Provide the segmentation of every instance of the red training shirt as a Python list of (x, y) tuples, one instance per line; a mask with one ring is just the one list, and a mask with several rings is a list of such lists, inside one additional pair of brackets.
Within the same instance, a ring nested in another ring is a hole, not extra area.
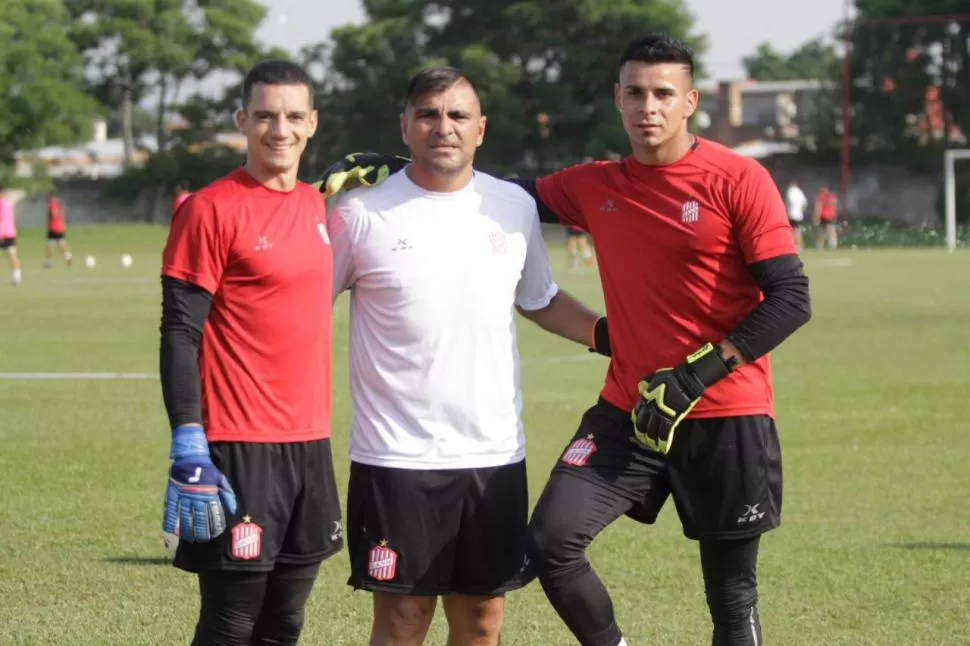
[[(684, 158), (666, 166), (647, 166), (630, 157), (618, 162), (594, 162), (574, 166), (537, 180), (537, 192), (542, 202), (559, 216), (563, 224), (588, 230), (596, 249), (609, 324), (612, 357), (601, 396), (621, 409), (632, 409), (638, 395), (637, 382), (659, 369), (675, 367), (706, 342), (719, 343), (761, 302), (762, 294), (747, 265), (774, 257), (796, 253), (786, 210), (778, 189), (764, 167), (712, 141), (700, 139)], [(765, 356), (740, 368), (707, 390), (688, 417), (695, 418), (774, 414), (769, 357)]]
[(63, 207), (56, 198), (52, 197), (48, 201), (48, 232), (60, 234), (64, 234), (66, 230)]
[(162, 275), (192, 283), (214, 295), (203, 333), (199, 359), (202, 393), (202, 420), (209, 441), (296, 442), (330, 437), (332, 252), (325, 228), (325, 205), (319, 192), (300, 182), (292, 192), (281, 192), (264, 187), (241, 168), (193, 194), (174, 215), (163, 255)]
[(826, 190), (819, 191), (818, 198), (821, 206), (819, 214), (819, 219), (823, 222), (832, 222), (836, 219), (837, 203), (837, 198), (834, 192)]

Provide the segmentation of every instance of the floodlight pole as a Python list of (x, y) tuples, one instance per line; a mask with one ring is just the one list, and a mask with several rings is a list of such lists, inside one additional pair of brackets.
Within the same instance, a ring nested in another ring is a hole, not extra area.
[(840, 140), (840, 164), (842, 209), (848, 208), (850, 153), (850, 135), (849, 131), (851, 103), (851, 73), (850, 58), (853, 32), (857, 27), (870, 25), (934, 24), (956, 22), (970, 22), (970, 14), (957, 14), (926, 16), (907, 16), (850, 20), (849, 15), (853, 0), (845, 0), (844, 11), (845, 20), (842, 36), (844, 46), (842, 72), (842, 90), (841, 113), (842, 130)]

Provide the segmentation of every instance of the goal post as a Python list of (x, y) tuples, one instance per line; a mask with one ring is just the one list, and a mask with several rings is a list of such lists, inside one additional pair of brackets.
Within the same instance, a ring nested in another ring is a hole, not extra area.
[(956, 215), (956, 195), (955, 162), (961, 160), (970, 159), (970, 149), (949, 149), (944, 152), (945, 212), (945, 219), (947, 246), (952, 253), (955, 249), (957, 244)]

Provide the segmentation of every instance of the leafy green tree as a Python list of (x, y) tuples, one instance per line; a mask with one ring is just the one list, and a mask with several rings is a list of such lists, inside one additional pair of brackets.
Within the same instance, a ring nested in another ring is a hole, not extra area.
[(369, 20), (365, 25), (338, 28), (332, 33), (333, 49), (327, 54), (327, 75), (318, 94), (319, 104), (328, 108), (309, 156), (314, 160), (331, 160), (352, 150), (403, 151), (398, 125), (407, 79), (426, 65), (445, 63), (460, 67), (477, 82), (489, 121), (486, 139), (477, 159), (481, 167), (497, 172), (521, 171), (535, 173), (540, 162), (556, 166), (626, 150), (627, 144), (612, 99), (618, 59), (628, 41), (652, 31), (667, 31), (692, 43), (700, 60), (707, 46), (704, 38), (692, 32), (693, 19), (682, 0), (496, 0), (363, 0)]
[(91, 92), (107, 107), (121, 110), (126, 160), (130, 163), (135, 147), (132, 117), (133, 108), (149, 98), (155, 102), (155, 134), (160, 149), (164, 147), (168, 133), (166, 121), (176, 103), (182, 86), (187, 80), (202, 81), (219, 70), (239, 71), (248, 67), (261, 52), (254, 35), (267, 12), (266, 8), (254, 0), (73, 0), (68, 4), (73, 22), (71, 35), (78, 48), (85, 56)]
[(68, 36), (68, 15), (61, 0), (24, 0), (20, 2), (0, 2), (0, 115), (0, 183), (11, 183), (14, 174), (15, 152), (51, 145), (67, 144), (83, 139), (88, 135), (97, 106), (83, 90), (83, 61)]
[(758, 81), (813, 80), (832, 80), (839, 71), (841, 59), (833, 44), (826, 42), (821, 38), (816, 38), (805, 43), (789, 54), (778, 52), (768, 43), (762, 43), (756, 49), (755, 53), (742, 59), (742, 63), (748, 78)]

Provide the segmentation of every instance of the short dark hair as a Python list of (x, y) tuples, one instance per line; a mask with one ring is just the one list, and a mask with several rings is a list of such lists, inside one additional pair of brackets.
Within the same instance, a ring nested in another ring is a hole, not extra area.
[(276, 59), (270, 59), (258, 63), (247, 72), (243, 82), (241, 99), (243, 110), (247, 108), (251, 99), (253, 86), (258, 84), (271, 85), (302, 85), (307, 87), (310, 98), (310, 103), (312, 108), (314, 99), (314, 90), (312, 80), (307, 72), (300, 66), (292, 61)]
[(449, 66), (440, 66), (423, 69), (411, 78), (408, 84), (406, 94), (406, 106), (411, 106), (420, 97), (430, 92), (442, 92), (461, 82), (467, 83), (472, 89), (477, 97), (479, 97), (478, 89), (473, 81), (459, 69)]
[(629, 61), (638, 61), (652, 64), (659, 63), (671, 63), (684, 64), (687, 68), (692, 79), (695, 69), (693, 49), (684, 42), (662, 32), (656, 32), (630, 42), (620, 57), (619, 68)]

